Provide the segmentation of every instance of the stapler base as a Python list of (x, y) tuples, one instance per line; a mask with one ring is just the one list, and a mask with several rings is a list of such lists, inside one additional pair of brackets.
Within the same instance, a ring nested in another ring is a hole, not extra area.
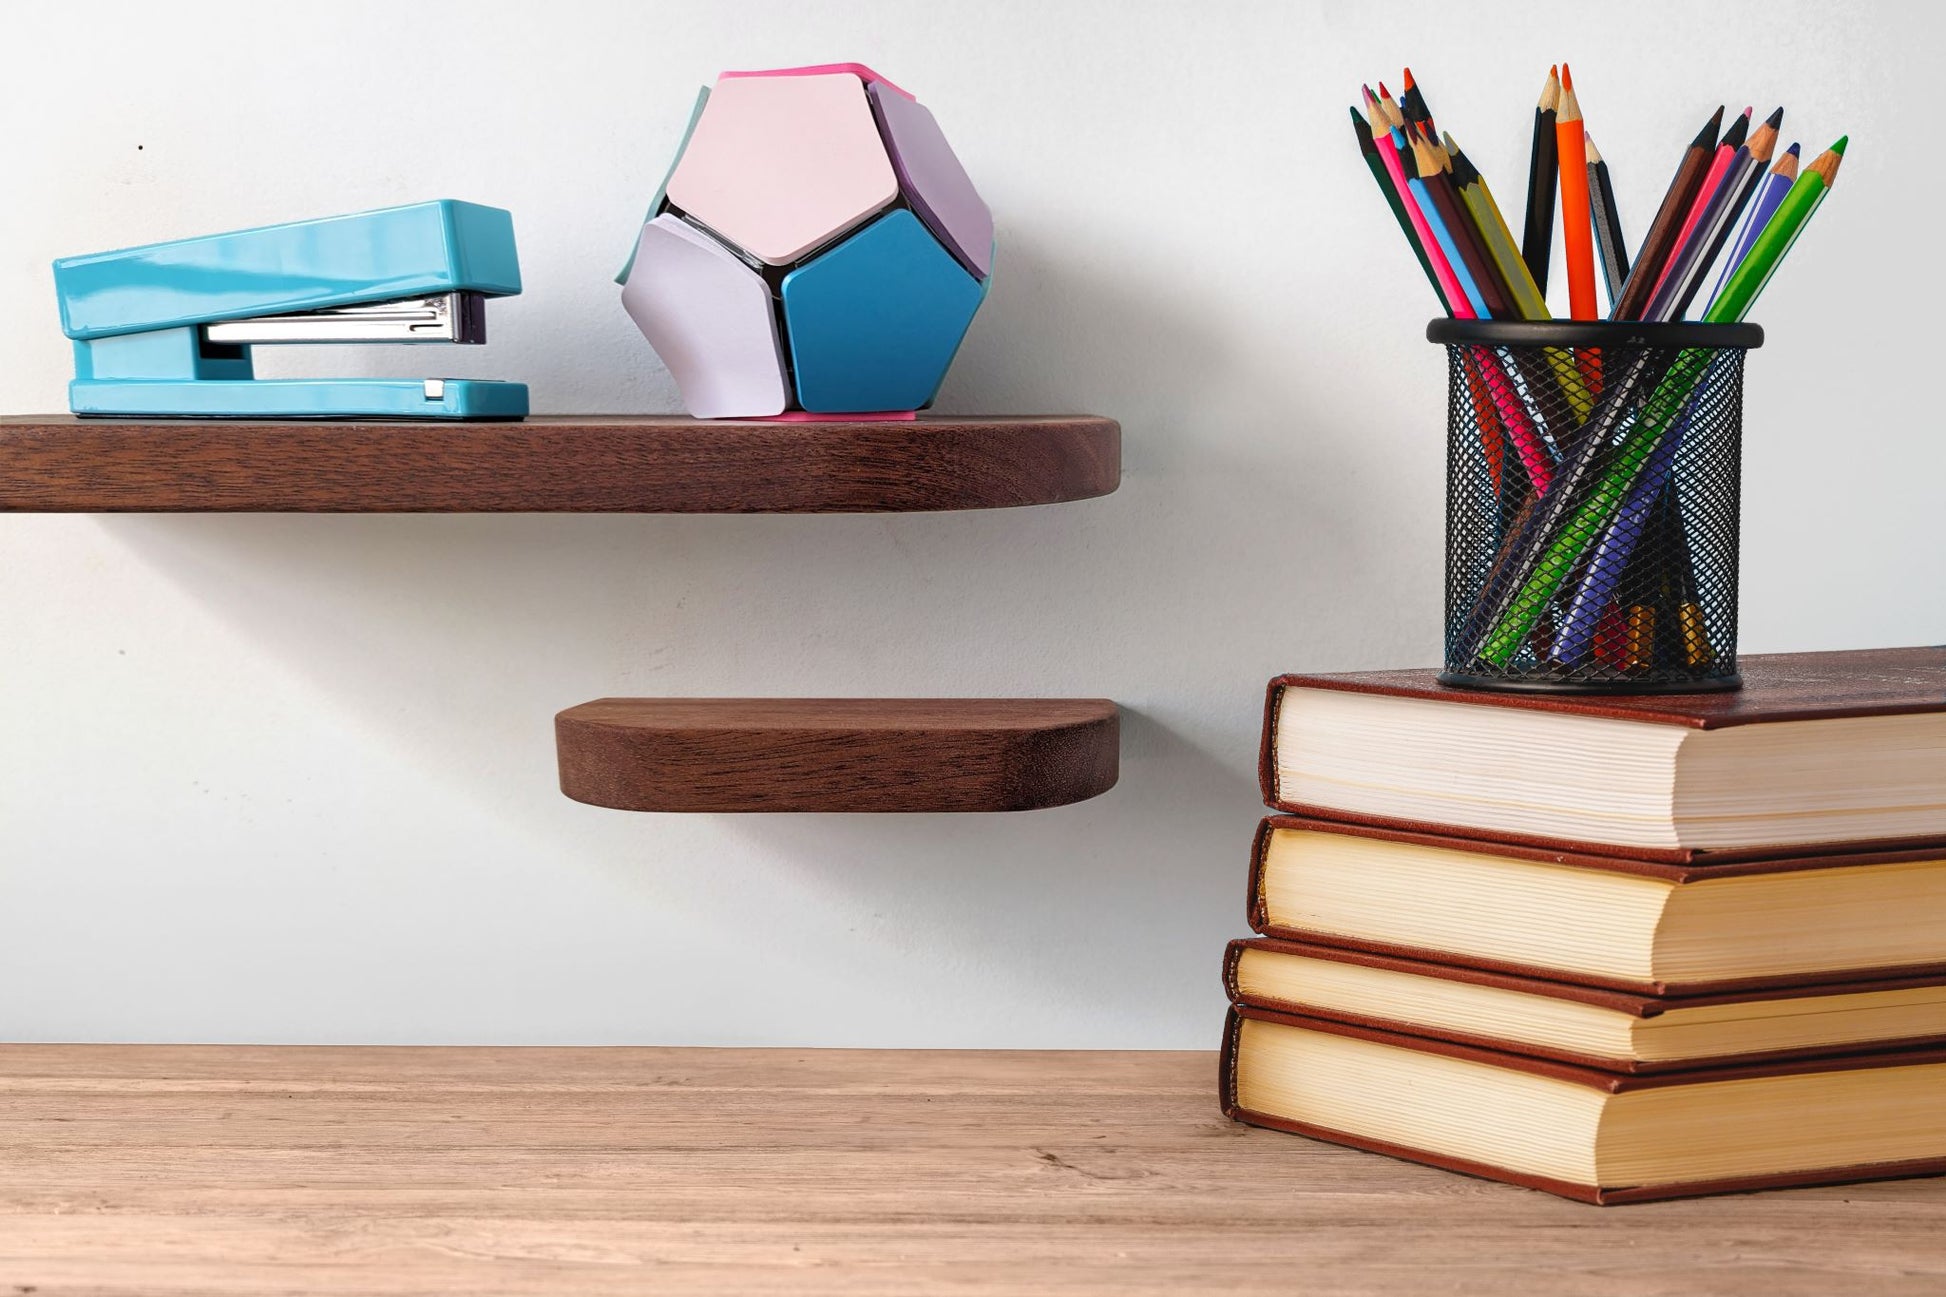
[(470, 379), (420, 380), (376, 379), (338, 380), (300, 379), (180, 380), (76, 379), (70, 383), (70, 409), (81, 417), (128, 416), (187, 418), (223, 418), (519, 420), (529, 412), (528, 391), (524, 383)]

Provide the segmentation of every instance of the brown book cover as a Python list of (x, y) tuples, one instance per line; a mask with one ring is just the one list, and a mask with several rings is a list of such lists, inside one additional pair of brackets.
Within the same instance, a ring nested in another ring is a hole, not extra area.
[(1427, 1038), (1233, 1004), (1226, 1019), (1219, 1061), (1219, 1101), (1226, 1116), (1248, 1124), (1314, 1138), (1599, 1205), (1611, 1205), (1767, 1189), (1946, 1173), (1946, 1158), (1927, 1158), (1677, 1184), (1601, 1187), (1541, 1177), (1311, 1125), (1245, 1109), (1237, 1102), (1235, 1086), (1237, 1044), (1242, 1020), (1251, 1019), (1331, 1033), (1572, 1082), (1613, 1094), (1655, 1087), (1876, 1067), (1946, 1063), (1946, 1049), (1928, 1048), (1887, 1051), (1828, 1059), (1773, 1062), (1672, 1074), (1626, 1075)]
[(1280, 927), (1269, 922), (1263, 894), (1264, 855), (1272, 832), (1281, 828), (1414, 843), (1429, 847), (1665, 879), (1674, 883), (1748, 875), (1938, 859), (1946, 854), (1946, 844), (1813, 855), (1795, 855), (1722, 861), (1714, 854), (1704, 863), (1685, 863), (1584, 853), (1563, 849), (1449, 836), (1405, 827), (1394, 828), (1292, 815), (1273, 815), (1262, 819), (1252, 842), (1245, 915), (1252, 930), (1262, 936), (1318, 944), (1437, 964), (1458, 964), (1491, 972), (1556, 981), (1570, 979), (1579, 984), (1655, 997), (1713, 996), (1751, 990), (1872, 980), (1926, 980), (1946, 975), (1946, 962), (1863, 970), (1839, 970), (1809, 975), (1677, 984), (1616, 979), (1423, 948), (1368, 941), (1338, 934)]
[[(1737, 691), (1659, 695), (1594, 695), (1503, 692), (1458, 688), (1439, 684), (1437, 668), (1359, 673), (1278, 676), (1268, 687), (1258, 770), (1265, 804), (1286, 812), (1590, 853), (1631, 854), (1641, 859), (1674, 862), (1763, 858), (1780, 854), (1776, 847), (1699, 852), (1690, 848), (1644, 850), (1601, 844), (1495, 834), (1466, 827), (1399, 821), (1285, 801), (1278, 796), (1275, 755), (1280, 696), (1286, 687), (1325, 689), (1474, 705), (1533, 710), (1706, 729), (1791, 721), (1823, 720), (1946, 711), (1946, 646), (1744, 656), (1738, 660), (1745, 687)], [(1848, 849), (1889, 848), (1919, 841), (1915, 839), (1892, 839), (1847, 845)], [(1830, 844), (1805, 847), (1807, 851), (1830, 851)]]
[(1931, 977), (1878, 978), (1834, 985), (1807, 985), (1689, 997), (1651, 996), (1323, 944), (1261, 937), (1231, 941), (1226, 951), (1222, 972), (1226, 991), (1233, 1004), (1279, 1013), (1328, 1019), (1383, 1032), (1426, 1036), (1491, 1050), (1531, 1055), (1598, 1070), (1636, 1074), (1717, 1069), (1761, 1061), (1838, 1056), (1928, 1045), (1946, 1046), (1946, 1034), (1671, 1061), (1622, 1060), (1574, 1053), (1540, 1044), (1445, 1030), (1432, 1025), (1346, 1013), (1318, 1005), (1287, 1003), (1243, 994), (1237, 982), (1237, 964), (1244, 951), (1254, 949), (1349, 964), (1592, 1005), (1647, 1020), (1676, 1007), (1686, 1008), (1840, 994), (1898, 990), (1946, 984), (1946, 969)]

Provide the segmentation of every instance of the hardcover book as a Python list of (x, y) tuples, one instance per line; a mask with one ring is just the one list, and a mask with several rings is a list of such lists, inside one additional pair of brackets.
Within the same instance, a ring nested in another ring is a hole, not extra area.
[(1231, 942), (1224, 963), (1225, 988), (1236, 1003), (1624, 1072), (1670, 1071), (1794, 1057), (1814, 1057), (1946, 1043), (1946, 976), (1763, 990), (1684, 998), (1653, 997), (1306, 943), (1259, 938)]
[(1237, 1120), (1602, 1204), (1934, 1173), (1946, 1170), (1946, 1049), (1917, 1049), (1656, 1075), (1624, 1075), (1431, 1039), (1243, 1007), (1229, 1013), (1220, 1068), (1220, 1096), (1225, 1112)]
[(1260, 769), (1265, 801), (1278, 809), (1311, 815), (1672, 862), (1766, 856), (1870, 844), (1888, 846), (1946, 840), (1946, 647), (1744, 656), (1742, 691), (1650, 696), (1598, 696), (1480, 691), (1441, 686), (1433, 670), (1279, 677), (1269, 688)]
[(1946, 974), (1946, 845), (1902, 850), (1680, 864), (1504, 844), (1299, 817), (1265, 818), (1253, 844), (1247, 903), (1250, 926), (1262, 935), (1661, 996), (1694, 996), (1747, 989)]

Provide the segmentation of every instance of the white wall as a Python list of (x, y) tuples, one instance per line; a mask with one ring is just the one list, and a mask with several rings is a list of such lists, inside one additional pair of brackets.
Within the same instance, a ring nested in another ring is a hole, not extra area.
[[(1758, 314), (1771, 339), (1749, 366), (1745, 650), (1941, 640), (1939, 504), (1946, 452), (1936, 413), (1939, 169), (1926, 163), (1937, 9), (1829, 4), (1413, 5), (744, 0), (603, 4), (48, 5), (0, 10), (0, 411), (62, 409), (69, 365), (47, 269), (54, 256), (432, 197), (473, 198), (515, 211), (528, 291), (493, 312), (491, 346), (437, 358), (446, 373), (526, 379), (540, 411), (670, 410), (675, 394), (609, 283), (681, 129), (695, 86), (720, 69), (850, 59), (872, 63), (932, 106), (1000, 218), (999, 280), (940, 399), (945, 412), (1103, 411), (1125, 423), (1126, 484), (1101, 502), (1004, 513), (898, 517), (11, 517), (0, 519), (0, 1039), (1208, 1047), (1219, 1025), (1218, 954), (1241, 921), (1260, 689), (1273, 672), (1430, 664), (1439, 651), (1443, 358), (1420, 335), (1432, 302), (1350, 143), (1345, 103), (1411, 58), (1440, 117), (1517, 206), (1533, 99), (1548, 62), (1567, 55), (1637, 239), (1683, 145), (1716, 102), (1790, 105), (1785, 131), (1812, 155), (1843, 130), (1855, 141), (1838, 189)], [(643, 817), (577, 806), (553, 791), (552, 713), (601, 694), (1108, 694), (1126, 705), (1122, 785), (1077, 808), (998, 817)], [(282, 372), (417, 374), (428, 359), (378, 351), (309, 352)]]

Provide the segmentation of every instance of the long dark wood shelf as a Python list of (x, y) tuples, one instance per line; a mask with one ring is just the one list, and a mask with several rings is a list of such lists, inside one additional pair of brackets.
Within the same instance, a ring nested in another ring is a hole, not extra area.
[(622, 810), (690, 812), (996, 812), (1052, 807), (1096, 797), (1116, 784), (1119, 766), (1119, 716), (1114, 702), (1096, 699), (794, 699), (608, 698), (571, 707), (555, 718), (561, 790), (576, 801)]
[(518, 423), (205, 420), (102, 420), (46, 415), (0, 417), (0, 512), (487, 512), (862, 513), (980, 509), (1055, 503), (1106, 495), (1120, 484), (1120, 428), (1114, 420), (1093, 416), (809, 422), (700, 421), (666, 416), (537, 416)]

